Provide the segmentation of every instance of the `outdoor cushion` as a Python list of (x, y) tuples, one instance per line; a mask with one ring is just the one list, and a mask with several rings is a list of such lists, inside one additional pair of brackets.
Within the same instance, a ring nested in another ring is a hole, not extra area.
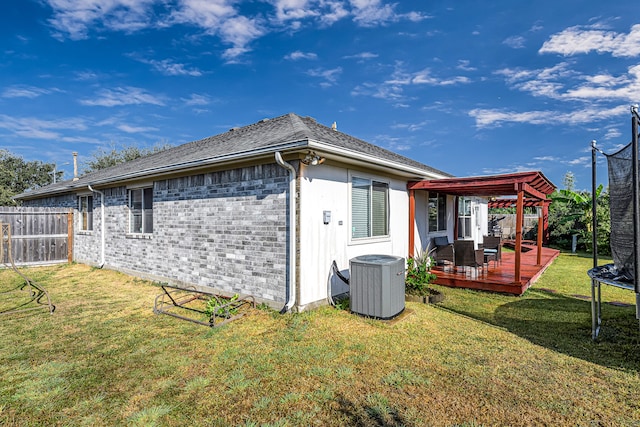
[(434, 237), (434, 245), (437, 247), (450, 245), (450, 243), (447, 236), (440, 236), (438, 237)]

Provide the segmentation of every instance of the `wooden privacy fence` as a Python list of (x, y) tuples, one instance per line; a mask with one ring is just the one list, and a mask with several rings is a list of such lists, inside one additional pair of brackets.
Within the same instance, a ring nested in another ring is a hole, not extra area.
[[(73, 257), (73, 211), (49, 208), (25, 207), (0, 207), (0, 223), (9, 224), (11, 233), (12, 245), (12, 254), (16, 265), (44, 264), (66, 262), (71, 262)], [(0, 263), (9, 264), (8, 254), (5, 253)]]

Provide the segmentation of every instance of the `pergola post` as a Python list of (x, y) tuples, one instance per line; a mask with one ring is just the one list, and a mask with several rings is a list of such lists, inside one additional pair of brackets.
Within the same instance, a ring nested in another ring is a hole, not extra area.
[(542, 263), (541, 258), (542, 260), (542, 248), (544, 229), (544, 213), (543, 215), (544, 207), (544, 201), (540, 201), (540, 205), (537, 208), (538, 219), (537, 242), (537, 259), (536, 264), (541, 265)]
[(549, 243), (550, 236), (549, 223), (548, 225), (549, 217), (549, 208), (550, 202), (545, 202), (543, 205), (543, 227), (544, 231), (543, 238), (543, 244), (548, 245)]
[(521, 277), (521, 264), (522, 242), (522, 233), (524, 210), (524, 193), (522, 185), (517, 185), (517, 194), (516, 217), (516, 231), (515, 254), (515, 283), (520, 285)]
[(415, 238), (415, 190), (411, 189), (409, 191), (409, 243), (408, 258), (414, 258)]

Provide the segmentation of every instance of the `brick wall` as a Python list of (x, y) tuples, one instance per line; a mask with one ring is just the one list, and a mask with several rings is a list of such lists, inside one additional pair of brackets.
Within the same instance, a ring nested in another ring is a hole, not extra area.
[[(287, 272), (287, 223), (288, 172), (276, 164), (267, 164), (157, 181), (153, 182), (153, 235), (132, 235), (128, 233), (129, 224), (126, 186), (104, 189), (105, 199), (106, 241), (105, 266), (176, 284), (191, 284), (210, 287), (223, 292), (249, 294), (264, 301), (281, 303), (286, 300)], [(100, 260), (101, 217), (100, 194), (94, 194), (94, 230), (90, 232), (76, 232), (74, 252), (76, 261), (97, 264)]]
[(78, 205), (77, 197), (73, 194), (66, 194), (64, 195), (47, 197), (45, 198), (30, 200), (24, 200), (22, 205), (26, 207), (44, 207), (67, 208), (72, 208), (77, 209)]

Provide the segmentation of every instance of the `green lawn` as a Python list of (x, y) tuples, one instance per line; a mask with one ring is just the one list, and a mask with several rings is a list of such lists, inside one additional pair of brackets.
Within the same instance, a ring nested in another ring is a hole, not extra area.
[[(100, 270), (81, 265), (64, 265), (26, 270), (27, 274), (45, 286), (57, 308), (53, 316), (44, 310), (0, 317), (0, 426), (56, 425), (283, 426), (309, 425), (404, 426), (557, 425), (640, 426), (640, 333), (633, 306), (603, 305), (604, 322), (600, 340), (592, 343), (589, 295), (590, 286), (586, 271), (592, 263), (589, 257), (562, 254), (533, 288), (520, 297), (445, 288), (446, 300), (439, 307), (407, 302), (407, 311), (400, 319), (388, 322), (367, 319), (329, 307), (298, 315), (281, 315), (265, 310), (253, 310), (249, 315), (220, 328), (212, 329), (151, 312), (159, 288), (151, 283), (111, 271)], [(6, 309), (11, 293), (1, 293), (20, 284), (17, 274), (0, 270), (0, 310)], [(603, 301), (634, 303), (634, 293), (603, 287)]]

